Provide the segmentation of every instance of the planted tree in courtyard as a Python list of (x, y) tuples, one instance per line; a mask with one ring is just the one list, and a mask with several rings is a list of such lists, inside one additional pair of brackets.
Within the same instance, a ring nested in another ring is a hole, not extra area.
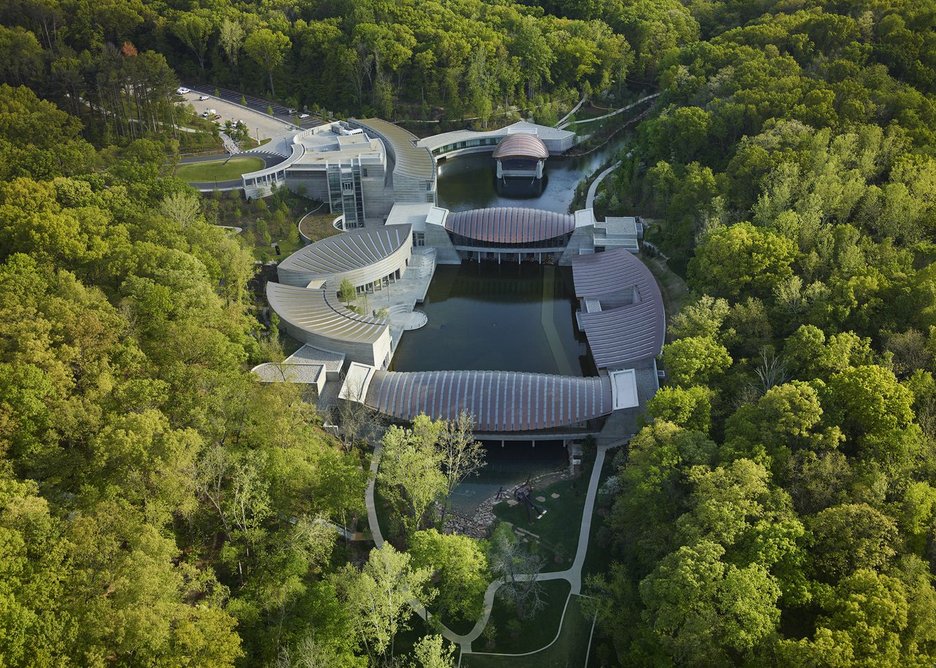
[(346, 278), (341, 281), (339, 288), (339, 298), (342, 303), (349, 306), (355, 302), (356, 298), (356, 289), (352, 282)]

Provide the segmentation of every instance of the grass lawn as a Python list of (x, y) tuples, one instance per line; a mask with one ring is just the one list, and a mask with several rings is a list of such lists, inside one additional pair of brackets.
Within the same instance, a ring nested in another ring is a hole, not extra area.
[(487, 643), (483, 634), (472, 646), (478, 651), (502, 653), (523, 653), (539, 650), (551, 642), (556, 637), (565, 604), (570, 591), (570, 584), (564, 580), (553, 580), (541, 582), (545, 604), (533, 617), (522, 621), (518, 619), (514, 606), (500, 596), (496, 596), (487, 626), (493, 626), (496, 631), (493, 644)]
[[(333, 222), (337, 214), (326, 212), (320, 213), (310, 214), (302, 218), (300, 222), (300, 232), (312, 241), (317, 241), (324, 238), (338, 234), (339, 230), (334, 227)], [(327, 209), (327, 207), (322, 207), (322, 209)]]
[(229, 181), (239, 178), (242, 174), (263, 169), (265, 162), (258, 157), (237, 156), (226, 160), (211, 161), (183, 164), (177, 166), (175, 176), (189, 182), (200, 182), (209, 183), (215, 181)]
[(558, 637), (549, 640), (552, 644), (537, 652), (523, 656), (500, 656), (492, 654), (464, 654), (460, 665), (464, 668), (540, 668), (544, 667), (557, 668), (579, 668), (585, 664), (592, 628), (593, 616), (587, 609), (585, 598), (578, 596), (570, 596)]
[[(559, 481), (544, 488), (534, 488), (532, 495), (534, 503), (539, 507), (548, 510), (543, 519), (530, 518), (525, 504), (509, 505), (505, 500), (494, 506), (494, 513), (500, 520), (510, 522), (515, 527), (534, 533), (539, 538), (530, 538), (530, 550), (545, 557), (544, 572), (563, 570), (571, 565), (576, 551), (584, 504), (587, 491), (589, 471), (584, 471), (580, 478)], [(535, 497), (543, 497), (546, 501), (538, 501)], [(558, 494), (558, 498), (553, 498), (551, 494)]]
[[(606, 503), (608, 499), (599, 494), (596, 500), (589, 539), (589, 544), (582, 570), (583, 579), (588, 575), (608, 572), (613, 557), (607, 546), (599, 543), (598, 538), (599, 532), (607, 521), (604, 516), (609, 509)], [(619, 448), (607, 451), (599, 481), (599, 490), (608, 478), (616, 472), (613, 462), (614, 456), (621, 450)]]

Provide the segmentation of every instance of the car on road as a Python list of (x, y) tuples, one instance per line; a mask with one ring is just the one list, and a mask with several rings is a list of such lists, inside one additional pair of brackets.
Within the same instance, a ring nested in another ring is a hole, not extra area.
[(210, 99), (208, 95), (204, 95), (204, 94), (199, 96), (199, 101), (206, 101)]
[(180, 87), (177, 89), (177, 93), (181, 95), (187, 94), (187, 93), (191, 92), (189, 88), (184, 87)]

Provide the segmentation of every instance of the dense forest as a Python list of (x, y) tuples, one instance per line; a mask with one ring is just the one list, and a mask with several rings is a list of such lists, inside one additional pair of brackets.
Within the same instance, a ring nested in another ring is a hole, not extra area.
[[(693, 297), (670, 321), (662, 361), (668, 380), (650, 405), (645, 427), (618, 456), (614, 503), (600, 538), (614, 564), (588, 583), (599, 610), (594, 652), (598, 665), (930, 666), (936, 662), (936, 129), (936, 2), (899, 0), (435, 0), (6, 0), (0, 8), (0, 269), (0, 665), (355, 666), (390, 663), (407, 600), (438, 590), (436, 605), (454, 617), (472, 618), (498, 550), (434, 531), (420, 511), (447, 494), (443, 424), (389, 431), (385, 443), (400, 466), (383, 470), (407, 549), (356, 555), (337, 531), (362, 513), (369, 455), (351, 439), (334, 439), (295, 386), (260, 386), (246, 370), (279, 354), (277, 339), (261, 327), (247, 284), (256, 271), (249, 249), (204, 216), (217, 208), (171, 175), (178, 150), (189, 140), (176, 126), (186, 113), (173, 94), (181, 81), (229, 87), (311, 109), (399, 118), (493, 120), (499, 113), (528, 113), (547, 121), (584, 93), (612, 102), (639, 91), (660, 90), (658, 112), (640, 124), (603, 198), (608, 210), (651, 218), (648, 237), (687, 280)], [(438, 636), (425, 636), (411, 655), (424, 668), (448, 665)]]
[(688, 3), (702, 39), (666, 55), (659, 70), (664, 102), (660, 115), (640, 126), (635, 146), (611, 188), (612, 205), (660, 218), (651, 235), (675, 267), (684, 267), (695, 299), (670, 321), (670, 340), (661, 357), (669, 382), (651, 402), (647, 424), (620, 458), (619, 489), (605, 539), (618, 557), (615, 566), (596, 586), (604, 595), (605, 652), (625, 665), (702, 665), (887, 666), (932, 665), (936, 659), (936, 596), (932, 577), (936, 560), (936, 285), (933, 268), (936, 221), (936, 4), (876, 2)]

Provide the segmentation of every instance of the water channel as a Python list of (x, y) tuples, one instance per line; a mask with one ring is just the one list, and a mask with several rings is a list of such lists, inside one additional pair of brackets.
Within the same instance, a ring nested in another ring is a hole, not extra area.
[[(430, 320), (424, 329), (405, 333), (393, 359), (393, 370), (494, 369), (591, 376), (595, 371), (574, 326), (575, 302), (570, 268), (523, 264), (467, 263), (457, 267), (438, 267), (423, 308)], [(549, 159), (546, 165), (546, 183), (539, 197), (521, 197), (497, 193), (493, 160), (488, 153), (456, 157), (438, 165), (438, 205), (453, 211), (499, 206), (539, 208), (559, 212), (569, 212), (578, 183), (612, 160), (625, 142), (623, 135), (587, 156)], [(501, 444), (487, 443), (487, 467), (455, 489), (452, 499), (453, 511), (471, 516), (479, 503), (497, 492), (500, 487), (509, 488), (527, 479), (568, 465), (567, 453), (560, 443), (518, 441)]]

